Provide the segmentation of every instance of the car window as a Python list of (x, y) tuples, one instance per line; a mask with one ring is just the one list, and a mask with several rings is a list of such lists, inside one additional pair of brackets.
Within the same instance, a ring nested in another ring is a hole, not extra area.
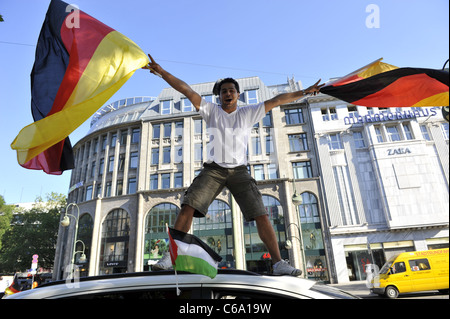
[(428, 259), (424, 258), (422, 259), (418, 259), (408, 261), (411, 268), (411, 271), (417, 271), (430, 270), (431, 268)]
[(398, 262), (394, 264), (392, 268), (392, 273), (395, 274), (402, 273), (406, 271), (406, 267), (404, 262)]
[(110, 291), (101, 293), (89, 294), (77, 295), (64, 298), (62, 299), (95, 299), (130, 300), (138, 300), (161, 299), (197, 299), (201, 298), (200, 289), (181, 289), (181, 293), (178, 297), (176, 293), (176, 287), (168, 289), (160, 289), (134, 290), (114, 291)]

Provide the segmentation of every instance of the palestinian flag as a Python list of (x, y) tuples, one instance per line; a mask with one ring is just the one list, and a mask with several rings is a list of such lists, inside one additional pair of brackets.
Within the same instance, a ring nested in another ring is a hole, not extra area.
[(441, 70), (428, 69), (422, 68), (401, 68), (381, 62), (382, 59), (378, 59), (370, 64), (321, 88), (320, 92), (334, 97), (352, 104), (369, 107), (414, 107), (437, 106), (449, 106), (449, 72)]
[(23, 289), (22, 288), (19, 283), (17, 278), (17, 274), (15, 274), (12, 284), (7, 288), (5, 290), (5, 295), (11, 295), (19, 292)]
[(186, 271), (191, 273), (200, 274), (213, 278), (217, 275), (217, 270), (218, 264), (223, 258), (213, 251), (210, 247), (194, 235), (188, 234), (168, 227), (170, 255), (174, 269), (178, 271)]
[(31, 74), (31, 108), (34, 122), (22, 129), (11, 145), (12, 149), (16, 150), (19, 164), (25, 168), (43, 170), (49, 174), (60, 174), (65, 170), (74, 168), (72, 148), (67, 136), (84, 122), (112, 96), (132, 75), (135, 71), (148, 63), (148, 57), (133, 41), (73, 6), (59, 0), (51, 0), (38, 40), (33, 68)]

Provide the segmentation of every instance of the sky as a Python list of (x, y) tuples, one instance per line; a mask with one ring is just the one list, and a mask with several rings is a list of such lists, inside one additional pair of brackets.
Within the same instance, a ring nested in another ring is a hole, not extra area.
[[(239, 78), (259, 76), (266, 85), (286, 83), (288, 77), (294, 77), (306, 88), (320, 78), (324, 81), (347, 74), (381, 57), (384, 62), (401, 67), (416, 67), (441, 69), (449, 56), (449, 0), (323, 0), (319, 1), (289, 0), (232, 0), (222, 1), (200, 0), (156, 0), (68, 0), (80, 9), (130, 38), (167, 70), (188, 83), (204, 83), (227, 77)], [(50, 0), (0, 0), (0, 13), (5, 21), (0, 24), (0, 193), (7, 203), (34, 202), (38, 196), (44, 197), (51, 192), (67, 194), (72, 171), (67, 171), (58, 176), (48, 175), (41, 171), (28, 170), (20, 166), (10, 145), (21, 129), (33, 121), (30, 108), (30, 75), (33, 64), (37, 40)], [(157, 96), (168, 83), (144, 70), (137, 70), (131, 78), (107, 103), (133, 96)], [(90, 119), (69, 136), (74, 146), (89, 130)]]

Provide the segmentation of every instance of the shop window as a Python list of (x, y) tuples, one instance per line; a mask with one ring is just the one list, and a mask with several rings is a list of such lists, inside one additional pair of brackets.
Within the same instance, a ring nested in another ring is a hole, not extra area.
[[(319, 214), (319, 208), (317, 198), (314, 194), (307, 192), (301, 193), (302, 203), (298, 207), (298, 211), (301, 224), (301, 244), (302, 242), (305, 256), (306, 268), (306, 274), (308, 278), (318, 281), (327, 282), (329, 281), (328, 267), (327, 266), (322, 231)], [(290, 239), (291, 241), (296, 240), (295, 236), (300, 236), (300, 233), (294, 233)]]
[(168, 238), (166, 224), (170, 227), (173, 227), (176, 217), (179, 212), (179, 208), (175, 205), (170, 203), (162, 203), (153, 207), (146, 216), (145, 224), (145, 235), (144, 258), (144, 270), (149, 270), (149, 266), (157, 262), (169, 249)]
[(234, 267), (233, 246), (231, 207), (226, 202), (216, 199), (215, 199), (209, 207), (205, 218), (194, 218), (193, 234), (199, 238), (209, 246), (214, 251), (223, 258), (218, 268), (227, 268)]
[[(250, 222), (244, 222), (244, 241), (246, 253), (247, 269), (251, 271), (267, 273), (265, 272), (270, 272), (271, 262), (271, 257), (264, 244), (259, 237), (255, 221)], [(284, 212), (280, 202), (276, 198), (266, 195), (262, 195), (263, 202), (269, 217), (269, 219), (274, 229), (277, 240), (279, 244), (281, 256), (284, 259), (288, 258), (288, 252), (286, 248), (286, 233), (284, 221)]]
[[(93, 220), (90, 214), (84, 212), (79, 219), (77, 237), (77, 241), (75, 249), (76, 253), (75, 258), (75, 264), (79, 266), (80, 273), (80, 277), (88, 276), (89, 266), (89, 260), (91, 248), (92, 238), (93, 224)], [(79, 260), (83, 252), (87, 258), (82, 264)]]
[(102, 225), (102, 233), (100, 257), (100, 274), (122, 273), (127, 271), (128, 249), (129, 242), (130, 220), (128, 213), (122, 209), (115, 209), (108, 214)]

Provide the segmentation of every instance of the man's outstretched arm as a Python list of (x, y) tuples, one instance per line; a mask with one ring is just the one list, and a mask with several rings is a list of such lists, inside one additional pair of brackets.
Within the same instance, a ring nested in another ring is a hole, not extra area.
[(151, 62), (146, 66), (142, 68), (149, 69), (151, 73), (159, 75), (173, 88), (188, 98), (197, 110), (199, 110), (201, 102), (201, 96), (191, 88), (188, 84), (176, 77), (171, 74), (165, 70), (158, 64), (153, 59), (149, 53), (148, 55)]
[(265, 111), (266, 113), (278, 106), (289, 103), (295, 101), (308, 94), (317, 94), (322, 86), (326, 84), (319, 84), (321, 80), (319, 80), (313, 85), (304, 90), (288, 93), (281, 94), (269, 100), (265, 101)]

